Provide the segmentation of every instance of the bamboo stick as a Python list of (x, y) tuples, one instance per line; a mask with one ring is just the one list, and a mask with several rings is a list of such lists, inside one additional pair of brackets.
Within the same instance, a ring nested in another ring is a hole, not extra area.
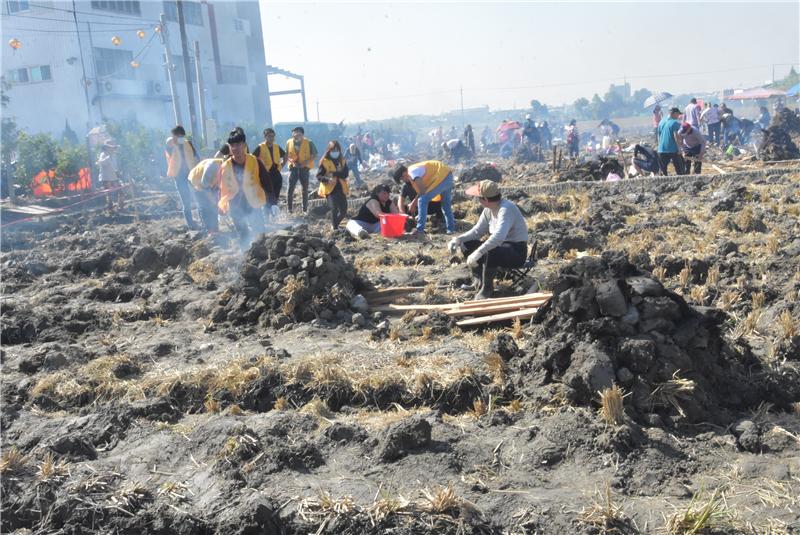
[(540, 308), (527, 308), (521, 310), (499, 314), (468, 319), (457, 322), (457, 325), (461, 327), (490, 323), (515, 319), (526, 319), (532, 317)]

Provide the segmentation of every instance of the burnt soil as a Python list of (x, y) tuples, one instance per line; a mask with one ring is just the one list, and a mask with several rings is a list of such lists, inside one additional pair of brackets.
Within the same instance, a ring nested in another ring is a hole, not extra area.
[[(242, 253), (230, 232), (211, 238), (184, 230), (172, 204), (154, 204), (136, 214), (66, 216), (5, 231), (2, 242), (2, 532), (37, 533), (277, 534), (452, 533), (652, 533), (666, 530), (673, 515), (713, 504), (708, 533), (798, 533), (800, 521), (800, 172), (767, 175), (747, 183), (737, 179), (662, 184), (630, 191), (621, 186), (552, 195), (508, 194), (520, 205), (538, 242), (538, 263), (522, 288), (499, 283), (499, 295), (548, 289), (554, 299), (529, 323), (463, 331), (442, 314), (398, 316), (366, 303), (361, 294), (380, 286), (424, 286), (404, 302), (446, 302), (470, 297), (456, 288), (469, 279), (465, 266), (446, 251), (447, 236), (433, 229), (426, 241), (354, 239), (320, 221), (285, 221)], [(601, 419), (599, 390), (620, 386), (624, 410), (613, 424)], [(456, 205), (459, 231), (478, 219), (474, 201)], [(598, 169), (587, 167), (574, 172), (591, 181)], [(521, 169), (496, 169), (513, 178)], [(507, 178), (504, 187), (524, 184)]]

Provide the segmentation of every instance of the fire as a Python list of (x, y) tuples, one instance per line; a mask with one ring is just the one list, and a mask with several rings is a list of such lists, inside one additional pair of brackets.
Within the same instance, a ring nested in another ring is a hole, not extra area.
[(50, 196), (57, 193), (86, 191), (90, 190), (92, 186), (91, 175), (88, 168), (81, 168), (77, 177), (57, 177), (54, 169), (47, 171), (43, 170), (33, 177), (31, 187), (33, 194), (38, 197), (45, 196)]

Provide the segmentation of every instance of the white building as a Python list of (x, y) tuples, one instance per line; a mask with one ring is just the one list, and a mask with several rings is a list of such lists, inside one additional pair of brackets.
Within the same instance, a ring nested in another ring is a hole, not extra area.
[[(160, 14), (165, 13), (167, 35), (175, 67), (175, 76), (181, 121), (187, 131), (191, 130), (176, 2), (172, 0), (90, 1), (2, 0), (2, 74), (11, 87), (7, 93), (11, 101), (3, 113), (15, 120), (19, 128), (31, 132), (62, 133), (66, 122), (80, 135), (106, 118), (115, 120), (134, 119), (146, 126), (169, 130), (175, 123), (161, 37), (158, 31)], [(194, 40), (199, 42), (206, 115), (216, 132), (209, 132), (212, 137), (221, 136), (235, 124), (254, 123), (258, 126), (271, 124), (266, 67), (259, 6), (256, 0), (242, 1), (182, 0), (198, 126), (200, 114), (194, 62)], [(18, 40), (19, 48), (11, 47), (11, 40)], [(86, 84), (88, 103), (83, 88)]]

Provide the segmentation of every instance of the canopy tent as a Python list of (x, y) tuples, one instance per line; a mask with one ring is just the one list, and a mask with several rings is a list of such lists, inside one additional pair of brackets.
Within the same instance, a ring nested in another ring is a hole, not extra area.
[(797, 96), (800, 92), (800, 83), (798, 83), (787, 90), (786, 93), (787, 96)]
[(726, 100), (762, 100), (777, 97), (785, 96), (786, 92), (780, 90), (763, 88), (755, 88), (747, 90), (725, 97)]

